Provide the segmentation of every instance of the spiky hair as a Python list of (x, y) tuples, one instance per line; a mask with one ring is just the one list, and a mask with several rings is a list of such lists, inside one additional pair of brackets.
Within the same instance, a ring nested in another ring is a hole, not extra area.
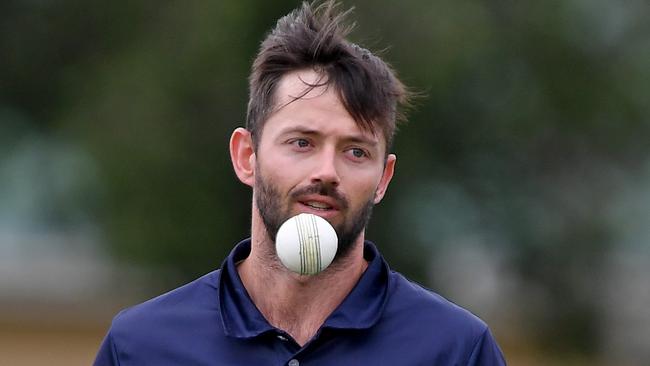
[(330, 0), (320, 4), (303, 2), (301, 6), (279, 20), (274, 28), (265, 38), (253, 63), (249, 83), (249, 99), (247, 115), (247, 128), (251, 133), (256, 147), (265, 122), (276, 107), (275, 92), (282, 77), (288, 73), (299, 70), (312, 69), (322, 75), (321, 82), (314, 84), (306, 84), (308, 89), (323, 85), (333, 86), (345, 108), (361, 129), (376, 134), (378, 130), (383, 133), (387, 146), (391, 145), (397, 122), (403, 120), (402, 109), (409, 104), (409, 93), (388, 64), (368, 50), (348, 41), (346, 37), (354, 26), (344, 23), (352, 9), (340, 12), (340, 4), (334, 0)]

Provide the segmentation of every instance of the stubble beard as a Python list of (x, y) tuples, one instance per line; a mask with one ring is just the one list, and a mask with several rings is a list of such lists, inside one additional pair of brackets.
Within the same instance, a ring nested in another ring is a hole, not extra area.
[[(335, 186), (320, 182), (295, 190), (283, 198), (278, 188), (268, 179), (264, 179), (257, 167), (255, 176), (256, 184), (255, 202), (267, 233), (273, 244), (273, 248), (269, 248), (271, 253), (276, 253), (274, 245), (279, 228), (285, 221), (294, 215), (291, 211), (288, 204), (283, 207), (283, 202), (289, 202), (294, 197), (309, 194), (318, 194), (331, 197), (337, 201), (341, 209), (349, 207), (348, 199), (337, 190)], [(368, 223), (372, 214), (374, 204), (372, 196), (361, 208), (346, 215), (343, 222), (333, 227), (338, 237), (338, 248), (332, 264), (339, 262), (347, 257), (354, 246), (355, 242)]]

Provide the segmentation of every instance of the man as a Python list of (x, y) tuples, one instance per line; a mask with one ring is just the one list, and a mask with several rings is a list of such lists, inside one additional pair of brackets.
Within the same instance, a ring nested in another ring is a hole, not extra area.
[[(262, 44), (251, 71), (247, 129), (239, 128), (233, 132), (230, 143), (231, 160), (237, 177), (253, 189), (251, 238), (238, 244), (220, 269), (180, 288), (118, 314), (96, 357), (95, 365), (485, 365), (504, 365), (503, 357), (486, 325), (475, 316), (390, 270), (373, 244), (364, 240), (364, 231), (374, 205), (381, 201), (392, 178), (397, 158), (388, 152), (394, 135), (399, 106), (407, 102), (407, 91), (388, 66), (372, 53), (345, 40), (342, 20), (345, 14), (337, 13), (333, 0), (315, 10), (307, 3), (280, 20)], [(275, 237), (282, 222), (300, 212), (322, 216), (334, 226), (340, 240), (334, 262), (321, 273), (305, 277), (289, 271), (280, 262), (275, 251)]]

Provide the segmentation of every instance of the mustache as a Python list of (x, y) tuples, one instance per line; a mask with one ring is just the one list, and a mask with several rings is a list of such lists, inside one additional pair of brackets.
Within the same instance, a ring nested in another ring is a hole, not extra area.
[(342, 193), (333, 185), (320, 182), (317, 182), (301, 188), (297, 189), (290, 194), (291, 199), (296, 199), (301, 196), (313, 194), (316, 194), (329, 197), (335, 200), (341, 209), (348, 209), (349, 203), (347, 197)]

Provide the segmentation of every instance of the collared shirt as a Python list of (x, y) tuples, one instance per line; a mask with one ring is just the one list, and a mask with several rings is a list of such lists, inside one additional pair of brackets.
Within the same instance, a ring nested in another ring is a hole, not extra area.
[(245, 240), (235, 247), (220, 269), (210, 273), (184, 286), (122, 312), (116, 316), (95, 360), (95, 366), (113, 365), (132, 366), (156, 365), (286, 365), (290, 366), (361, 365), (506, 365), (502, 355), (486, 324), (470, 313), (391, 270), (372, 243), (365, 242), (364, 257), (370, 264), (352, 291), (327, 319), (310, 341), (303, 346), (298, 345), (289, 334), (270, 325), (251, 300), (237, 272), (236, 263), (247, 257), (250, 251), (250, 240)]

